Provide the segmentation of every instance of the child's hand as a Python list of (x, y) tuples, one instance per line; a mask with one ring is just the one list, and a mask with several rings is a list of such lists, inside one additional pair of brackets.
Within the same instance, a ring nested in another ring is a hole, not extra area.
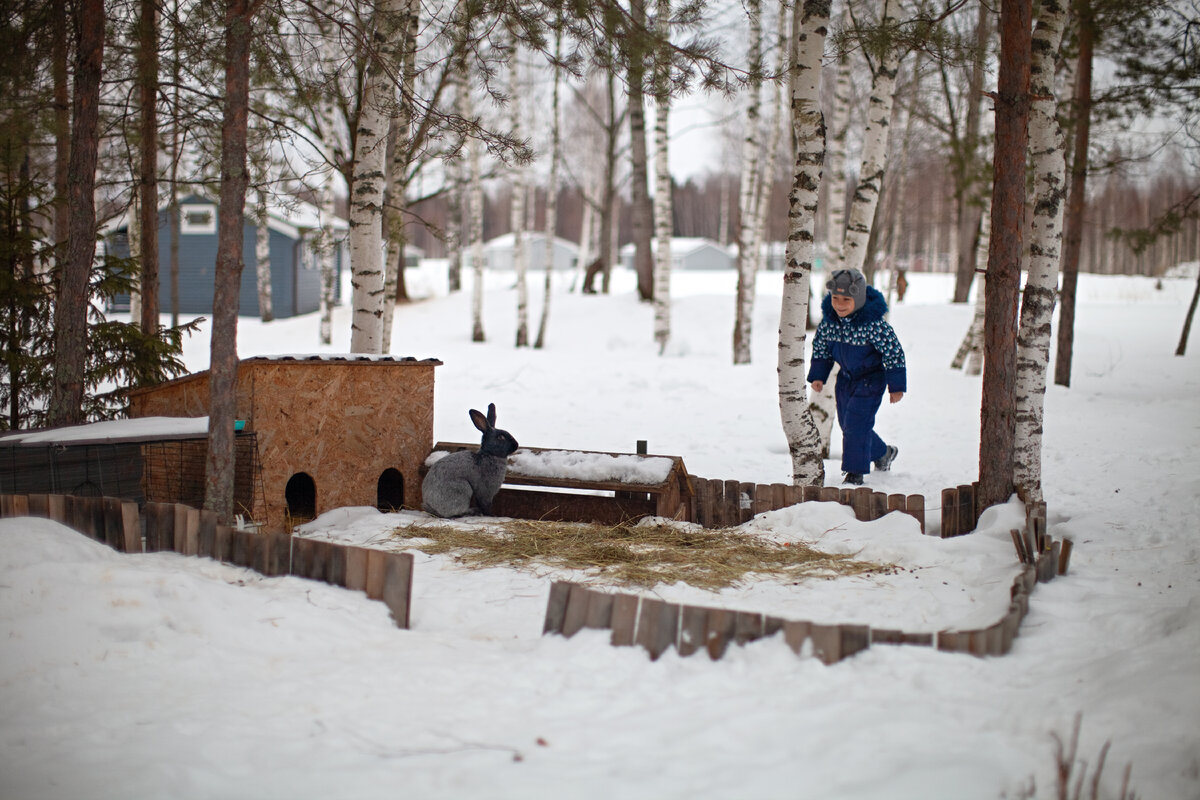
[(814, 393), (818, 394), (823, 391), (824, 383), (823, 381), (818, 380), (811, 383)]
[(905, 393), (901, 391), (890, 392), (890, 403), (898, 403), (903, 397)]

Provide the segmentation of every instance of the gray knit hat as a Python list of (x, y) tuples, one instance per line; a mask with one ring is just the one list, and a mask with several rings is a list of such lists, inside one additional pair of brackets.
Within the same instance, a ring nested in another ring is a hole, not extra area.
[(863, 273), (856, 269), (839, 269), (832, 273), (831, 280), (827, 282), (826, 287), (833, 296), (841, 296), (851, 298), (854, 302), (854, 311), (860, 310), (866, 302), (866, 282)]

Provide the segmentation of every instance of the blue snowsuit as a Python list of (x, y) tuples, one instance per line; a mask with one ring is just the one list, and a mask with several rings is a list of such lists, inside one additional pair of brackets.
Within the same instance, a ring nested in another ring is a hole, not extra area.
[(885, 387), (891, 392), (906, 392), (906, 370), (904, 352), (891, 326), (884, 320), (888, 307), (882, 293), (867, 285), (863, 307), (843, 318), (833, 310), (830, 293), (826, 294), (822, 302), (823, 317), (813, 338), (811, 366), (807, 376), (807, 382), (827, 381), (836, 361), (840, 369), (835, 390), (838, 421), (843, 431), (842, 470), (849, 473), (868, 474), (872, 462), (886, 454), (886, 444), (874, 431), (875, 416), (881, 404)]

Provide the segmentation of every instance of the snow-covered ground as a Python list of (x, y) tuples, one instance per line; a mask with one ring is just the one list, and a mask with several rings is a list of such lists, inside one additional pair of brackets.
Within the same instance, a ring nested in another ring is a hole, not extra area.
[[(0, 798), (947, 798), (1054, 797), (1055, 736), (1068, 739), (1076, 714), (1083, 714), (1079, 756), (1090, 772), (1109, 741), (1099, 797), (1116, 797), (1125, 765), (1141, 798), (1200, 798), (1200, 360), (1172, 356), (1195, 280), (1082, 276), (1072, 386), (1048, 389), (1044, 465), (1051, 534), (1075, 539), (1070, 575), (1040, 586), (1010, 655), (984, 659), (921, 648), (877, 646), (832, 667), (795, 654), (777, 638), (730, 650), (721, 661), (611, 647), (604, 632), (585, 631), (571, 639), (540, 635), (549, 583), (561, 572), (462, 569), (449, 557), (416, 554), (411, 630), (396, 630), (384, 606), (357, 593), (169, 554), (122, 556), (48, 521), (0, 520)], [(654, 453), (680, 456), (694, 475), (762, 482), (787, 481), (790, 470), (776, 400), (775, 345), (781, 275), (760, 275), (752, 365), (731, 366), (734, 274), (675, 273), (672, 344), (658, 357), (650, 307), (636, 302), (629, 273), (617, 272), (610, 297), (554, 292), (546, 349), (515, 349), (515, 291), (509, 274), (488, 275), (484, 345), (470, 343), (469, 292), (447, 297), (437, 264), (410, 274), (410, 287), (430, 299), (396, 310), (394, 354), (438, 358), (435, 439), (475, 441), (467, 410), (497, 403), (499, 424), (526, 445), (629, 452), (644, 438)], [(974, 535), (951, 540), (925, 536), (902, 514), (866, 524), (832, 503), (765, 514), (748, 525), (755, 533), (896, 564), (896, 572), (792, 585), (757, 579), (715, 595), (685, 586), (660, 586), (652, 593), (673, 601), (766, 611), (788, 618), (929, 630), (990, 624), (1004, 612), (1016, 560), (1007, 532), (1022, 519), (1016, 504), (990, 510)], [(941, 488), (971, 481), (977, 472), (980, 380), (948, 369), (972, 311), (949, 303), (950, 277), (918, 274), (890, 317), (909, 356), (909, 394), (880, 413), (879, 432), (901, 450), (892, 472), (868, 476), (868, 484), (885, 492), (925, 493), (934, 530)], [(344, 307), (335, 316), (335, 345), (320, 347), (315, 316), (239, 326), (242, 356), (346, 350), (350, 316)], [(421, 519), (360, 508), (332, 511), (305, 527), (305, 535), (398, 548), (392, 527)], [(189, 368), (207, 368), (207, 336), (186, 343)], [(541, 275), (530, 281), (534, 327), (541, 307)]]

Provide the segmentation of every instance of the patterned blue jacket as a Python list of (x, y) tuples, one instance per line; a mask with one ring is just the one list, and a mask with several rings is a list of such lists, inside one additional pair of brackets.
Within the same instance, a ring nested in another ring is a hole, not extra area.
[(873, 287), (867, 286), (864, 307), (844, 318), (839, 317), (833, 309), (830, 294), (825, 295), (822, 302), (823, 317), (815, 333), (812, 348), (812, 362), (807, 378), (808, 382), (827, 380), (835, 362), (839, 365), (842, 375), (853, 381), (871, 375), (885, 376), (889, 392), (906, 391), (906, 368), (904, 352), (892, 327), (884, 320), (888, 307), (883, 295)]

